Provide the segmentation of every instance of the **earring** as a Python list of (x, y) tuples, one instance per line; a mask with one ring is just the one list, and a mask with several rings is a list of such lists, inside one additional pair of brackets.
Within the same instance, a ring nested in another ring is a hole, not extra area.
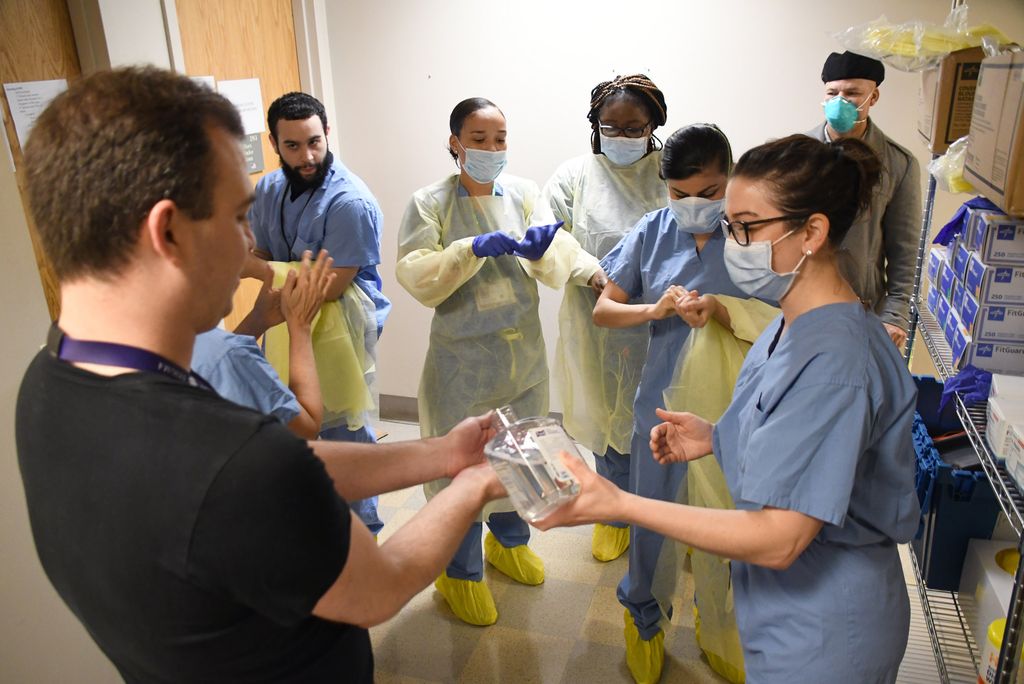
[(807, 250), (806, 253), (807, 256), (811, 256), (812, 255), (812, 251), (811, 250)]

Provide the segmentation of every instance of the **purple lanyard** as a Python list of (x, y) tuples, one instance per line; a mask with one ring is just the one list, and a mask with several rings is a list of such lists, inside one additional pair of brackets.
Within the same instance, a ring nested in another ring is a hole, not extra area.
[(210, 391), (214, 391), (211, 385), (195, 372), (188, 370), (157, 354), (140, 348), (113, 343), (77, 340), (69, 337), (55, 323), (48, 334), (47, 347), (51, 354), (64, 361), (96, 364), (128, 368), (140, 371), (157, 373), (189, 385)]

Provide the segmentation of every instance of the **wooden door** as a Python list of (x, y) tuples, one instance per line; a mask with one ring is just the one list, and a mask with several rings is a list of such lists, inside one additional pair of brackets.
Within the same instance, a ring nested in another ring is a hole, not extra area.
[[(301, 90), (291, 0), (177, 0), (176, 5), (186, 72), (196, 76), (214, 76), (218, 81), (240, 79), (259, 78), (264, 114), (271, 103), (283, 93)], [(259, 287), (259, 282), (245, 279), (236, 294), (232, 313), (224, 321), (230, 331), (250, 309)], [(278, 158), (265, 133), (262, 137), (265, 171), (251, 176), (253, 182), (279, 166)]]
[[(71, 81), (79, 76), (81, 72), (68, 9), (64, 0), (1, 0), (0, 5), (0, 79), (3, 83), (59, 79)], [(0, 92), (7, 135), (15, 165), (15, 176), (28, 224), (34, 253), (51, 319), (55, 320), (59, 314), (60, 302), (57, 281), (41, 247), (28, 206), (23, 156), (16, 134), (6, 93)]]

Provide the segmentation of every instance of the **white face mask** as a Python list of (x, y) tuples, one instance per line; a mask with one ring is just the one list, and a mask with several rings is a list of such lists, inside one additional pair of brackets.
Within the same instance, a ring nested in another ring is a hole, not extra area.
[(501, 173), (507, 165), (507, 151), (489, 151), (470, 148), (466, 148), (459, 142), (465, 154), (465, 160), (461, 166), (471, 178), (478, 183), (485, 184), (493, 182)]
[(748, 246), (742, 246), (732, 238), (725, 241), (724, 258), (727, 271), (734, 284), (749, 295), (763, 299), (778, 302), (787, 294), (800, 271), (800, 267), (806, 258), (805, 253), (791, 272), (781, 274), (774, 271), (771, 266), (772, 256), (772, 246), (785, 239), (800, 229), (794, 229), (774, 241), (752, 241)]
[(708, 234), (720, 228), (723, 211), (724, 199), (713, 200), (699, 197), (687, 197), (679, 199), (669, 199), (669, 206), (677, 222), (677, 226), (680, 230), (694, 234)]
[(614, 164), (620, 166), (629, 166), (645, 156), (648, 150), (648, 137), (636, 138), (629, 138), (624, 136), (614, 137), (609, 137), (599, 133), (600, 145), (601, 152)]

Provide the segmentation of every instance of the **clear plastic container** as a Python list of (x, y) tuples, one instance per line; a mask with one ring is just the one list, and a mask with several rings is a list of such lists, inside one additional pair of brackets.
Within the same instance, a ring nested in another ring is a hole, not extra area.
[(523, 519), (531, 522), (543, 518), (559, 506), (573, 499), (579, 492), (579, 483), (562, 462), (559, 453), (563, 451), (579, 458), (575, 444), (557, 421), (549, 418), (529, 418), (518, 420), (512, 407), (506, 406), (495, 410), (493, 422), (497, 435), (487, 443), (484, 450), (489, 462), (507, 491), (512, 504)]

